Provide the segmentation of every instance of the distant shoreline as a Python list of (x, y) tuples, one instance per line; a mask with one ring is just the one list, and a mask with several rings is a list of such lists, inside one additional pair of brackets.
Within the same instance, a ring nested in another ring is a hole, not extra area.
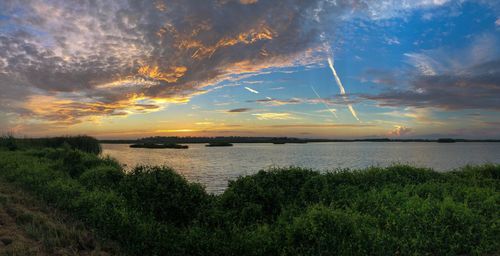
[(391, 139), (387, 138), (371, 139), (315, 139), (284, 137), (148, 137), (150, 138), (145, 138), (133, 140), (99, 140), (100, 143), (105, 144), (124, 144), (147, 143), (171, 143), (194, 144), (200, 144), (224, 142), (229, 143), (261, 143), (284, 144), (310, 143), (331, 142), (423, 142), (444, 143), (467, 142), (500, 142), (500, 139), (488, 139), (480, 140), (460, 139), (450, 138), (428, 139)]

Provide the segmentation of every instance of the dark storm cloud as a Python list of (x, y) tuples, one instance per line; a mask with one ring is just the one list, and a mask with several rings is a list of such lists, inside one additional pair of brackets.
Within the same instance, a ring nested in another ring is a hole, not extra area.
[(387, 106), (435, 107), (445, 109), (485, 109), (500, 110), (500, 59), (499, 59), (475, 65), (460, 72), (448, 73), (433, 75), (419, 75), (411, 81), (409, 90), (391, 90), (375, 95), (360, 95), (364, 98), (378, 101), (381, 106)]

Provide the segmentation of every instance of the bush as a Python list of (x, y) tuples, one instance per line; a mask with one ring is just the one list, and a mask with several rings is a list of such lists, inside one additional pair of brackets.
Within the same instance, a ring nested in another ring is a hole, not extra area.
[(1, 140), (11, 141), (15, 142), (17, 146), (24, 149), (43, 148), (61, 148), (65, 145), (69, 145), (69, 148), (96, 155), (100, 154), (102, 151), (101, 145), (100, 145), (98, 140), (92, 137), (88, 136), (69, 136), (63, 137), (41, 138), (23, 138), (15, 139), (11, 136), (8, 136)]
[(45, 153), (45, 156), (50, 159), (54, 160), (54, 167), (59, 170), (61, 170), (65, 173), (69, 174), (72, 178), (77, 178), (84, 172), (89, 169), (99, 166), (109, 166), (110, 168), (121, 169), (120, 165), (114, 160), (108, 157), (106, 158), (102, 158), (96, 157), (96, 155), (78, 150), (71, 149), (67, 144), (62, 148), (55, 149), (49, 150), (42, 150), (43, 153), (33, 153), (36, 155), (42, 155)]
[(286, 244), (283, 250), (285, 254), (290, 255), (367, 255), (375, 252), (374, 247), (374, 243), (376, 232), (374, 222), (368, 217), (362, 216), (355, 212), (348, 212), (341, 210), (336, 210), (320, 205), (309, 208), (304, 214), (294, 218), (292, 222), (285, 227), (286, 240)]
[(18, 149), (17, 143), (15, 138), (11, 135), (8, 135), (0, 137), (0, 147), (3, 147), (10, 151), (14, 151)]
[(188, 225), (199, 213), (208, 201), (209, 197), (200, 185), (188, 183), (183, 177), (176, 173), (171, 169), (163, 167), (154, 167), (142, 166), (136, 168), (129, 174), (125, 176), (120, 185), (120, 190), (127, 200), (130, 205), (142, 212), (148, 213), (158, 221), (172, 223), (176, 225)]
[(94, 167), (85, 171), (79, 178), (79, 182), (85, 186), (90, 189), (98, 188), (99, 189), (115, 189), (119, 184), (125, 175), (121, 169), (117, 169), (116, 167), (107, 165), (99, 165), (101, 166)]
[(261, 171), (254, 175), (240, 178), (237, 180), (229, 183), (227, 190), (220, 196), (220, 205), (228, 211), (228, 217), (234, 221), (243, 224), (251, 224), (262, 221), (266, 222), (274, 220), (285, 206), (296, 203), (298, 196), (303, 185), (310, 179), (319, 175), (319, 173), (298, 168), (292, 168), (288, 169), (279, 169), (267, 171)]

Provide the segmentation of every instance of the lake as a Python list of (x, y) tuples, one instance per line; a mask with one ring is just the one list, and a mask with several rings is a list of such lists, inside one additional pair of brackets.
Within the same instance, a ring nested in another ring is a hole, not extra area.
[(280, 145), (270, 144), (236, 144), (232, 147), (205, 147), (205, 144), (188, 144), (190, 149), (152, 149), (130, 148), (128, 144), (103, 144), (103, 153), (115, 158), (129, 169), (140, 164), (170, 166), (189, 180), (203, 184), (209, 193), (221, 193), (227, 186), (228, 180), (233, 180), (240, 176), (249, 175), (270, 167), (280, 167), (297, 166), (309, 168), (324, 172), (342, 168), (358, 169), (373, 166), (386, 166), (396, 163), (408, 164), (421, 167), (431, 167), (438, 171), (446, 171), (469, 164), (494, 163), (500, 163), (500, 143), (479, 143), (470, 142), (466, 143), (398, 142), (332, 142), (328, 143), (289, 144)]

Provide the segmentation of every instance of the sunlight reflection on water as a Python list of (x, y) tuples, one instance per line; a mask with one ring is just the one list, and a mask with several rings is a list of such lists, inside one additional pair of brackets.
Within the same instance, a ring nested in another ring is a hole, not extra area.
[(333, 170), (339, 168), (349, 168), (354, 169), (372, 166), (386, 166), (395, 163), (404, 163), (424, 167), (430, 167), (440, 171), (450, 170), (467, 164), (492, 163), (500, 163), (500, 143), (463, 143), (443, 144), (439, 143), (395, 142), (388, 143), (372, 142), (361, 142), (341, 143), (318, 143), (277, 145), (273, 144), (236, 144), (232, 147), (207, 147), (203, 144), (188, 144), (190, 148), (186, 150), (172, 149), (151, 149), (131, 148), (127, 145), (119, 144), (103, 144), (104, 154), (112, 156), (129, 168), (139, 164), (170, 166), (190, 180), (203, 184), (209, 193), (221, 193), (227, 186), (228, 180), (233, 180), (240, 176), (250, 175), (264, 169), (275, 166), (283, 167), (296, 166), (310, 168), (321, 171)]

